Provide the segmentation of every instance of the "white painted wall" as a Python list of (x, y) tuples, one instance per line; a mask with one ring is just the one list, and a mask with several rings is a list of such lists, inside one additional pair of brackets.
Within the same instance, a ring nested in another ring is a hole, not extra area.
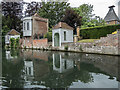
[(5, 43), (8, 44), (10, 43), (10, 39), (13, 38), (18, 39), (16, 38), (20, 38), (20, 35), (6, 35), (5, 38)]
[[(73, 30), (62, 29), (61, 27), (60, 31), (61, 29), (61, 43), (64, 43), (73, 42)], [(66, 40), (64, 40), (64, 32), (66, 32)]]
[[(60, 37), (59, 44), (60, 42), (59, 46), (60, 44), (60, 48), (62, 43), (66, 43), (73, 42), (73, 30), (71, 30), (59, 28), (60, 29), (53, 29), (52, 32), (52, 45), (54, 48), (54, 37), (55, 33), (59, 33), (59, 39)], [(64, 40), (64, 30), (66, 33), (66, 40)]]
[[(32, 17), (26, 17), (24, 18), (23, 19), (23, 36), (32, 36)], [(29, 24), (29, 30), (27, 30), (27, 21)], [(25, 27), (25, 28), (24, 29), (24, 27)]]

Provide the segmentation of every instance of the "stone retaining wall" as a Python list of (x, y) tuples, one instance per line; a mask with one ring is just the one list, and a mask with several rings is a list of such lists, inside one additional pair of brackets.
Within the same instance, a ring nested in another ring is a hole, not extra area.
[[(48, 43), (47, 39), (39, 40), (33, 40), (33, 44), (33, 48), (45, 49), (49, 50), (53, 50), (68, 51), (81, 52), (92, 53), (105, 54), (116, 55), (120, 55), (120, 44), (119, 46), (120, 38), (120, 31), (118, 31), (118, 33), (114, 35), (112, 34), (108, 34), (107, 37), (101, 37), (100, 40), (96, 40), (95, 42), (91, 43), (78, 43), (80, 42), (74, 43), (66, 43), (61, 45), (63, 46), (59, 47), (52, 47), (52, 44), (50, 43)], [(24, 41), (28, 43), (25, 44), (27, 48), (30, 48), (31, 45), (28, 44), (32, 43), (32, 41), (30, 41), (26, 40), (28, 41)], [(66, 49), (64, 48), (67, 47)]]
[(69, 47), (68, 48), (67, 52), (68, 51), (82, 52), (93, 53), (105, 54), (116, 55), (120, 55), (120, 44), (119, 46), (120, 38), (120, 32), (119, 30), (117, 34), (108, 34), (107, 37), (101, 37), (100, 40), (97, 40), (93, 43), (72, 43), (62, 44), (62, 46), (60, 47), (55, 47), (51, 49), (61, 50), (65, 50), (65, 47)]

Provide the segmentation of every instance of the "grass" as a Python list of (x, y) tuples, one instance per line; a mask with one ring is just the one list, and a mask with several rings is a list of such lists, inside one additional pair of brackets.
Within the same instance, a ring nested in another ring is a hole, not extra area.
[(84, 43), (91, 43), (95, 41), (96, 40), (100, 40), (98, 39), (84, 39), (77, 42)]

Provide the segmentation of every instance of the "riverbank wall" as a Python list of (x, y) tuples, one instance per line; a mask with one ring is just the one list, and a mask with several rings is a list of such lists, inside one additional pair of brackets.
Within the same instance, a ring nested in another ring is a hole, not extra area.
[[(89, 53), (101, 54), (116, 55), (120, 55), (120, 44), (119, 46), (120, 38), (120, 32), (119, 30), (117, 34), (108, 34), (107, 37), (102, 37), (98, 40), (95, 41), (91, 43), (78, 43), (80, 42), (72, 43), (62, 43), (61, 47), (52, 47), (52, 43), (48, 42), (47, 44), (47, 40), (43, 39), (45, 40), (42, 40), (42, 42), (39, 40), (40, 43), (36, 42), (38, 41), (35, 42), (39, 44), (32, 44), (35, 46), (28, 45), (30, 46), (25, 48), (39, 49), (47, 50), (56, 51), (61, 51), (74, 52)], [(25, 45), (23, 45), (22, 48), (24, 48), (23, 46)], [(26, 42), (28, 42), (27, 40)]]

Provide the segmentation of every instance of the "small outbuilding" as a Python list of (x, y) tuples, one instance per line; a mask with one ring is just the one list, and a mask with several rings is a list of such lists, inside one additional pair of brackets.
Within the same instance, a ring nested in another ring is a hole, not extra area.
[(53, 27), (52, 34), (52, 46), (55, 47), (59, 47), (60, 46), (61, 48), (62, 43), (69, 43), (73, 42), (73, 28), (69, 26), (69, 25), (63, 22), (59, 22), (58, 24)]
[(5, 39), (5, 44), (10, 44), (10, 39), (12, 38), (16, 38), (14, 39), (20, 38), (20, 33), (18, 32), (14, 29), (11, 30), (11, 31), (6, 34)]
[(105, 20), (107, 24), (112, 25), (116, 24), (120, 24), (120, 21), (117, 15), (114, 10), (114, 6), (115, 8), (114, 4), (113, 6), (111, 6), (110, 5), (109, 10), (107, 14), (104, 19)]

